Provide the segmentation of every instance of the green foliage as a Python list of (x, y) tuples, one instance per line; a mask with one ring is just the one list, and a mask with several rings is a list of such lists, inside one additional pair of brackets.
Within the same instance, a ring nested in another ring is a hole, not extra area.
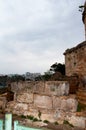
[(21, 80), (21, 81), (25, 81), (25, 80), (24, 76), (16, 74), (15, 74), (11, 76), (6, 75), (2, 76), (0, 76), (0, 86), (6, 87), (8, 81), (11, 82), (17, 82)]
[(45, 71), (43, 76), (42, 74), (42, 80), (47, 81), (51, 78), (52, 74), (52, 73), (49, 69), (46, 73)]
[(63, 124), (66, 124), (72, 127), (75, 127), (71, 124), (66, 120), (64, 120)]
[(28, 115), (27, 118), (31, 120), (35, 119), (34, 118), (34, 116), (30, 115)]
[(81, 112), (82, 108), (80, 104), (78, 104), (77, 108), (77, 112)]
[(59, 125), (59, 123), (58, 122), (54, 122), (55, 125)]
[(47, 120), (42, 121), (47, 124), (50, 122)]
[(78, 103), (77, 110), (77, 112), (82, 112), (80, 111), (86, 110), (86, 105), (84, 105), (80, 103)]
[(22, 115), (21, 114), (21, 118), (28, 118), (26, 116)]
[(33, 118), (33, 122), (35, 122), (40, 121), (36, 118)]
[(59, 72), (63, 75), (65, 75), (65, 64), (57, 63), (58, 62), (54, 63), (50, 68), (50, 71), (55, 72)]
[(27, 118), (28, 119), (33, 121), (34, 122), (38, 121), (40, 120), (31, 115), (28, 115)]

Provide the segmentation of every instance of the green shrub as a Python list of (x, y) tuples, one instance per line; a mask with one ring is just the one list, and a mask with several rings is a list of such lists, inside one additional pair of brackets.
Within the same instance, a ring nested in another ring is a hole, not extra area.
[(63, 124), (66, 124), (72, 127), (75, 127), (71, 124), (66, 120), (64, 120)]
[(43, 120), (40, 119), (39, 121), (41, 122)]
[(26, 118), (27, 117), (23, 115), (19, 116), (22, 118)]
[(31, 120), (35, 119), (34, 118), (32, 115), (28, 115), (27, 118)]
[(59, 123), (58, 122), (54, 122), (55, 125), (59, 125)]
[(48, 120), (44, 120), (43, 122), (48, 124), (50, 122)]
[(36, 117), (35, 119), (34, 117), (33, 122), (35, 122), (39, 121)]

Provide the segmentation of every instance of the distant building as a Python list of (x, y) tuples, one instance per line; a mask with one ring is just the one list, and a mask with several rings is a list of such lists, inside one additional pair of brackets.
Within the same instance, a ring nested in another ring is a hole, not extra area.
[(34, 73), (26, 72), (25, 76), (25, 80), (35, 80), (36, 76), (37, 77), (42, 75), (39, 73)]

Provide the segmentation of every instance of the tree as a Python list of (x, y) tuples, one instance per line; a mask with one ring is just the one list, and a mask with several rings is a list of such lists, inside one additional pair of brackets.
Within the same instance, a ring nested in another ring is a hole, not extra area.
[(63, 75), (65, 75), (65, 64), (57, 63), (58, 62), (54, 63), (52, 66), (51, 64), (50, 71), (56, 73), (54, 72), (59, 72)]
[(47, 72), (44, 72), (44, 76), (43, 74), (42, 79), (46, 81), (50, 79), (52, 75), (52, 73), (49, 69)]

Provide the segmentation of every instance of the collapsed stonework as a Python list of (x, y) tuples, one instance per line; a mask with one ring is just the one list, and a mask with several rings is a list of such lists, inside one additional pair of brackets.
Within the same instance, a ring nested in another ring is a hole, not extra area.
[[(14, 100), (9, 102), (6, 102), (5, 109), (5, 111), (15, 113), (13, 114), (22, 115), (31, 115), (37, 118), (39, 118), (39, 112), (41, 113), (40, 115), (40, 119), (43, 120), (47, 120), (51, 122), (55, 122), (56, 121), (60, 123), (61, 124), (65, 120), (69, 121), (73, 125), (85, 128), (85, 123), (86, 117), (77, 116), (76, 114), (78, 102), (76, 96), (77, 95), (69, 95), (69, 83), (66, 81), (45, 81), (47, 82), (39, 81), (41, 82), (35, 81), (37, 82), (20, 82), (16, 83), (16, 82), (11, 84), (11, 91), (14, 92)], [(3, 102), (2, 103), (3, 105)], [(78, 122), (80, 123), (77, 123)]]

